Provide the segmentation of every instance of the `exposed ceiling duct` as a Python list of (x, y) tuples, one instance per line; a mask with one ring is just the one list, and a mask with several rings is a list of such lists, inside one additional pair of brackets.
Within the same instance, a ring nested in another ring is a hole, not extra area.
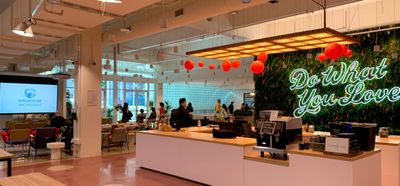
[[(168, 30), (180, 27), (216, 16), (228, 13), (234, 11), (266, 3), (266, 0), (253, 0), (252, 3), (244, 4), (240, 1), (226, 1), (204, 0), (199, 1), (190, 1), (190, 3), (184, 4), (173, 4), (167, 7), (161, 6), (151, 11), (151, 13), (143, 11), (141, 15), (137, 15), (129, 24), (137, 28), (130, 33), (126, 34), (119, 31), (120, 28), (108, 31), (104, 34), (104, 38), (103, 45), (106, 46), (124, 42), (147, 36)], [(185, 13), (175, 18), (175, 11), (180, 9)], [(175, 10), (173, 11), (162, 11), (167, 10)]]

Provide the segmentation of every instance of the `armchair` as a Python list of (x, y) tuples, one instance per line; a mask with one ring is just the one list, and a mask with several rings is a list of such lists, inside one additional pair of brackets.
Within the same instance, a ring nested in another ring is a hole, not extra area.
[(30, 156), (30, 148), (32, 147), (35, 151), (35, 159), (37, 156), (37, 150), (40, 149), (46, 149), (47, 147), (47, 143), (54, 142), (56, 141), (57, 137), (56, 132), (56, 128), (54, 127), (46, 127), (42, 128), (37, 128), (35, 132), (35, 135), (31, 137), (30, 142), (28, 156)]

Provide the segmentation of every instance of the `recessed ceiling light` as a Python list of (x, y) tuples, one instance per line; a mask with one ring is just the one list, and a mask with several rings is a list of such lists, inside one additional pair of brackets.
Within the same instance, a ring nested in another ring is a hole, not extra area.
[(269, 3), (274, 4), (279, 2), (279, 0), (269, 0)]
[(251, 0), (241, 0), (243, 1), (241, 2), (246, 4), (251, 3)]
[(122, 3), (122, 0), (97, 0), (104, 3)]
[(129, 33), (132, 32), (132, 28), (130, 27), (123, 27), (125, 28), (121, 28), (120, 31), (125, 33)]

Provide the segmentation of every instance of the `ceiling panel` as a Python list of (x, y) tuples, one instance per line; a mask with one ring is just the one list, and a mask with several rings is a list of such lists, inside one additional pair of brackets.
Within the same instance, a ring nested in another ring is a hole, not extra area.
[(0, 54), (15, 55), (22, 55), (26, 53), (26, 51), (18, 50), (13, 50), (2, 48), (0, 48)]
[(13, 47), (17, 47), (27, 49), (37, 49), (41, 47), (43, 46), (41, 45), (32, 44), (26, 43), (21, 42), (23, 41), (19, 42), (15, 42), (4, 40), (0, 40), (0, 45), (8, 46)]
[[(138, 10), (155, 3), (159, 2), (161, 0), (123, 0), (123, 3), (120, 4), (116, 3), (109, 3), (105, 4), (105, 10), (112, 13), (117, 14), (122, 16), (127, 14)], [(96, 9), (101, 10), (101, 2), (96, 0), (64, 0), (64, 2), (70, 2), (68, 3), (78, 4), (82, 6), (88, 7)]]
[(63, 30), (58, 30), (60, 29), (54, 30), (55, 29), (50, 29), (47, 27), (42, 26), (38, 25), (34, 25), (33, 27), (32, 25), (32, 29), (34, 33), (34, 34), (38, 34), (37, 33), (50, 35), (64, 38), (67, 37), (68, 37), (76, 33), (77, 32), (70, 32)]
[(53, 5), (51, 11), (56, 12), (61, 12), (62, 9), (63, 11), (63, 15), (60, 15), (49, 13), (45, 11), (41, 11), (37, 13), (35, 17), (46, 20), (48, 20), (60, 23), (75, 25), (88, 28), (96, 26), (108, 21), (112, 20), (112, 18), (93, 13), (88, 12), (56, 5)]

